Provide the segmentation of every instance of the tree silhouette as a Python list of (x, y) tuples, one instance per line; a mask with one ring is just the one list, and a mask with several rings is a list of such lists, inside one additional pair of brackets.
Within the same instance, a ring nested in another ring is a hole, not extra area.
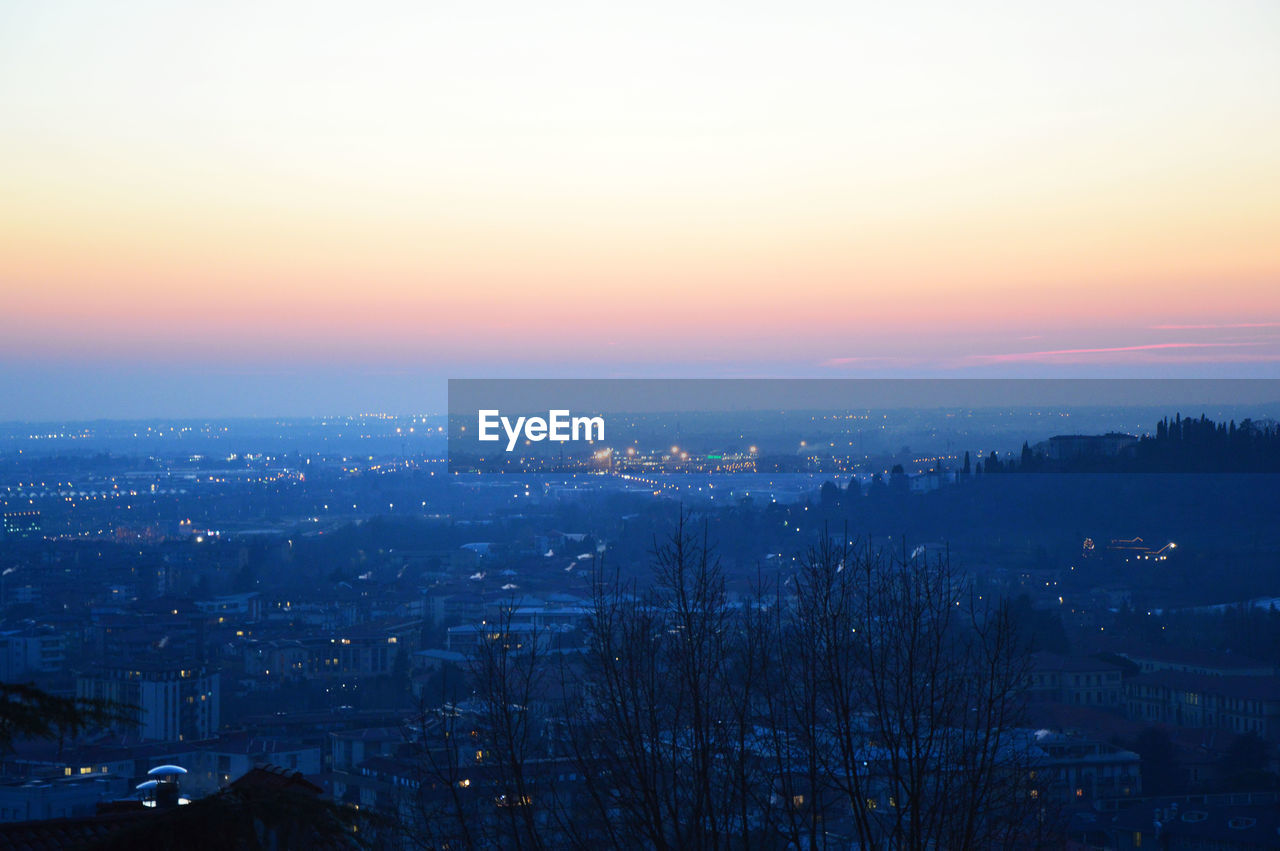
[(69, 698), (52, 695), (30, 684), (0, 683), (0, 750), (9, 751), (16, 739), (54, 739), (60, 743), (67, 737), (74, 737), (84, 730), (93, 727), (136, 723), (136, 708), (99, 699)]
[[(473, 664), (471, 739), (453, 714), (447, 736), (483, 753), (489, 776), (483, 794), (461, 795), (458, 747), (444, 749), (438, 805), (455, 808), (450, 847), (708, 849), (798, 847), (982, 848), (1026, 845), (1043, 829), (1030, 788), (1033, 751), (1017, 731), (1028, 658), (1010, 607), (983, 603), (965, 584), (947, 560), (875, 552), (826, 535), (798, 558), (793, 572), (731, 604), (706, 528), (696, 534), (683, 514), (669, 538), (654, 544), (652, 585), (624, 582), (598, 560), (593, 570), (590, 626), (582, 649), (549, 655), (543, 645), (506, 641), (510, 623), (493, 621)], [(537, 778), (591, 778), (573, 789)]]

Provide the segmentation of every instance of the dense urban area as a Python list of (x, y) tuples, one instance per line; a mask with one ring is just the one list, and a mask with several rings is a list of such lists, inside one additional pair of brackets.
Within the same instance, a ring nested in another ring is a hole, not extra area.
[(888, 438), (856, 432), (838, 416), (800, 442), (655, 445), (583, 462), (561, 475), (460, 475), (445, 462), (444, 418), (366, 416), (290, 422), (11, 424), (0, 433), (0, 677), (6, 696), (0, 739), (0, 846), (42, 835), (128, 846), (238, 820), (288, 846), (422, 848), (1262, 848), (1280, 843), (1280, 436), (1271, 420), (1221, 420), (1166, 411), (1124, 431), (1076, 434), (1037, 411), (990, 431), (932, 440), (918, 417)]

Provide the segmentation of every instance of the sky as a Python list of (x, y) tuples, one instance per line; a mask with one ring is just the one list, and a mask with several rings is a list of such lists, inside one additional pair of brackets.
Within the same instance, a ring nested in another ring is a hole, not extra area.
[(445, 378), (488, 376), (1280, 376), (1280, 7), (1273, 2), (821, 3), (273, 3), (49, 2), (0, 4), (0, 419), (418, 412), (442, 408)]

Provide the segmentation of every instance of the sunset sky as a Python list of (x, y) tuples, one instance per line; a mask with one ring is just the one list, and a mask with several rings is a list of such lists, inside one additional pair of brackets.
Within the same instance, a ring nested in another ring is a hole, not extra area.
[(0, 419), (439, 410), (446, 376), (1280, 375), (1280, 5), (1273, 2), (1090, 2), (975, 4), (487, 2), (195, 4), (48, 2), (0, 3)]

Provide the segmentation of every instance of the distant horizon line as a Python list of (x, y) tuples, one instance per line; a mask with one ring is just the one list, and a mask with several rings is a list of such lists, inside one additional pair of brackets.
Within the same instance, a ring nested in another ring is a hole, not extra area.
[[(986, 412), (1003, 410), (1032, 411), (1048, 408), (1086, 411), (1139, 411), (1166, 410), (1170, 416), (1194, 419), (1207, 414), (1203, 407), (1245, 408), (1268, 405), (1280, 406), (1280, 397), (1260, 402), (1241, 402), (1187, 403), (1180, 410), (1177, 403), (1169, 404), (1150, 402), (1127, 404), (991, 404), (969, 405), (885, 405), (861, 407), (811, 407), (711, 409), (623, 410), (601, 409), (601, 412), (616, 416), (642, 415), (647, 416), (672, 416), (714, 414), (729, 416), (737, 414), (802, 414), (865, 411), (871, 412), (960, 411)], [(0, 420), (0, 429), (46, 425), (106, 425), (216, 423), (262, 423), (275, 420), (284, 426), (296, 422), (318, 422), (336, 420), (422, 420), (437, 419), (444, 423), (452, 416), (465, 416), (443, 412), (391, 413), (386, 411), (354, 414), (241, 414), (223, 417), (170, 416), (17, 419)]]

